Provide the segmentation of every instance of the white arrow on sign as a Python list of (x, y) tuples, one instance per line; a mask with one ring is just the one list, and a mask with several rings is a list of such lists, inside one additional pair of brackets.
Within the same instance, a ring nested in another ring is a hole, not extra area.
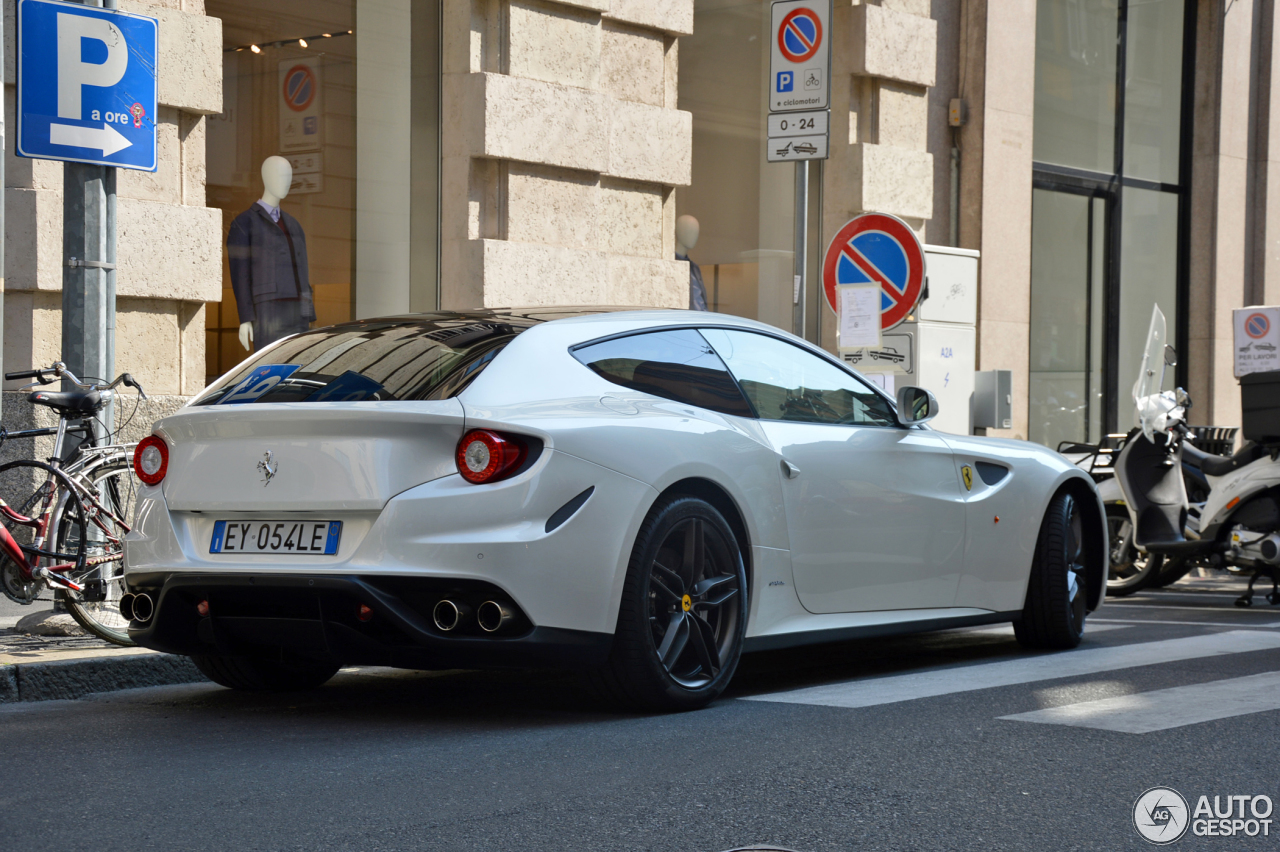
[(101, 150), (104, 158), (134, 144), (108, 124), (103, 124), (102, 128), (77, 126), (52, 123), (50, 127), (50, 140), (51, 144)]

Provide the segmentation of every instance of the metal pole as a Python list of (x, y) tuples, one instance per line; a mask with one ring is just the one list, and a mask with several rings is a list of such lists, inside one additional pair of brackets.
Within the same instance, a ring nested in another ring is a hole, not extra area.
[[(116, 290), (116, 167), (66, 162), (64, 166), (63, 279), (62, 317), (62, 358), (79, 378), (92, 377), (109, 381), (114, 378)], [(114, 430), (114, 405), (101, 414), (108, 433)], [(83, 5), (115, 8), (115, 0), (88, 0)]]
[[(3, 333), (4, 301), (4, 227), (5, 190), (4, 163), (6, 151), (6, 145), (4, 119), (4, 87), (0, 83), (0, 375), (3, 375), (3, 361), (4, 339)], [(3, 46), (4, 42), (3, 25), (3, 15), (0, 15), (0, 67), (3, 67)], [(3, 404), (2, 406), (3, 394), (0, 392), (0, 416), (2, 416)]]
[(795, 163), (795, 258), (793, 292), (793, 329), (795, 334), (802, 338), (806, 338), (806, 311), (808, 224), (809, 161), (803, 160)]

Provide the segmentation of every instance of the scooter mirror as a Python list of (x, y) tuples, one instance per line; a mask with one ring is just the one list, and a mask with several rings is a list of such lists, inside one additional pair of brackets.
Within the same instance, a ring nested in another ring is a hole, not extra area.
[(1177, 353), (1175, 348), (1171, 345), (1166, 344), (1164, 348), (1163, 359), (1166, 366), (1173, 367), (1177, 365)]

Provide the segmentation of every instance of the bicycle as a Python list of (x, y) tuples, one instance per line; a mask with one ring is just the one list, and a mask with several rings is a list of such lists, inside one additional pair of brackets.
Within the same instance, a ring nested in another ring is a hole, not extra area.
[[(123, 538), (129, 531), (136, 499), (132, 460), (135, 445), (108, 443), (113, 431), (108, 428), (99, 437), (97, 417), (115, 397), (115, 389), (123, 384), (138, 390), (139, 401), (147, 397), (140, 384), (125, 372), (110, 384), (81, 381), (60, 361), (49, 368), (7, 373), (6, 380), (36, 379), (24, 389), (63, 380), (85, 390), (66, 392), (35, 391), (27, 396), (30, 403), (51, 408), (60, 418), (57, 426), (10, 432), (0, 429), (0, 444), (9, 439), (55, 435), (54, 451), (47, 461), (23, 459), (0, 465), (0, 486), (7, 492), (17, 489), (22, 498), (10, 504), (0, 498), (0, 591), (19, 604), (33, 604), (44, 589), (60, 594), (70, 615), (86, 630), (111, 644), (135, 646), (127, 631), (128, 622), (119, 611), (119, 601), (126, 591), (123, 568)], [(84, 437), (78, 445), (68, 446), (67, 437), (77, 431)]]

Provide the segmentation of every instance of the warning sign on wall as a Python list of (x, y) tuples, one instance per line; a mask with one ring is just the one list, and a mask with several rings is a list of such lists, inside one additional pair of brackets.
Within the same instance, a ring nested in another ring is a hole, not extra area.
[(1280, 370), (1280, 307), (1247, 307), (1233, 311), (1235, 367), (1234, 374), (1237, 378), (1251, 373)]

